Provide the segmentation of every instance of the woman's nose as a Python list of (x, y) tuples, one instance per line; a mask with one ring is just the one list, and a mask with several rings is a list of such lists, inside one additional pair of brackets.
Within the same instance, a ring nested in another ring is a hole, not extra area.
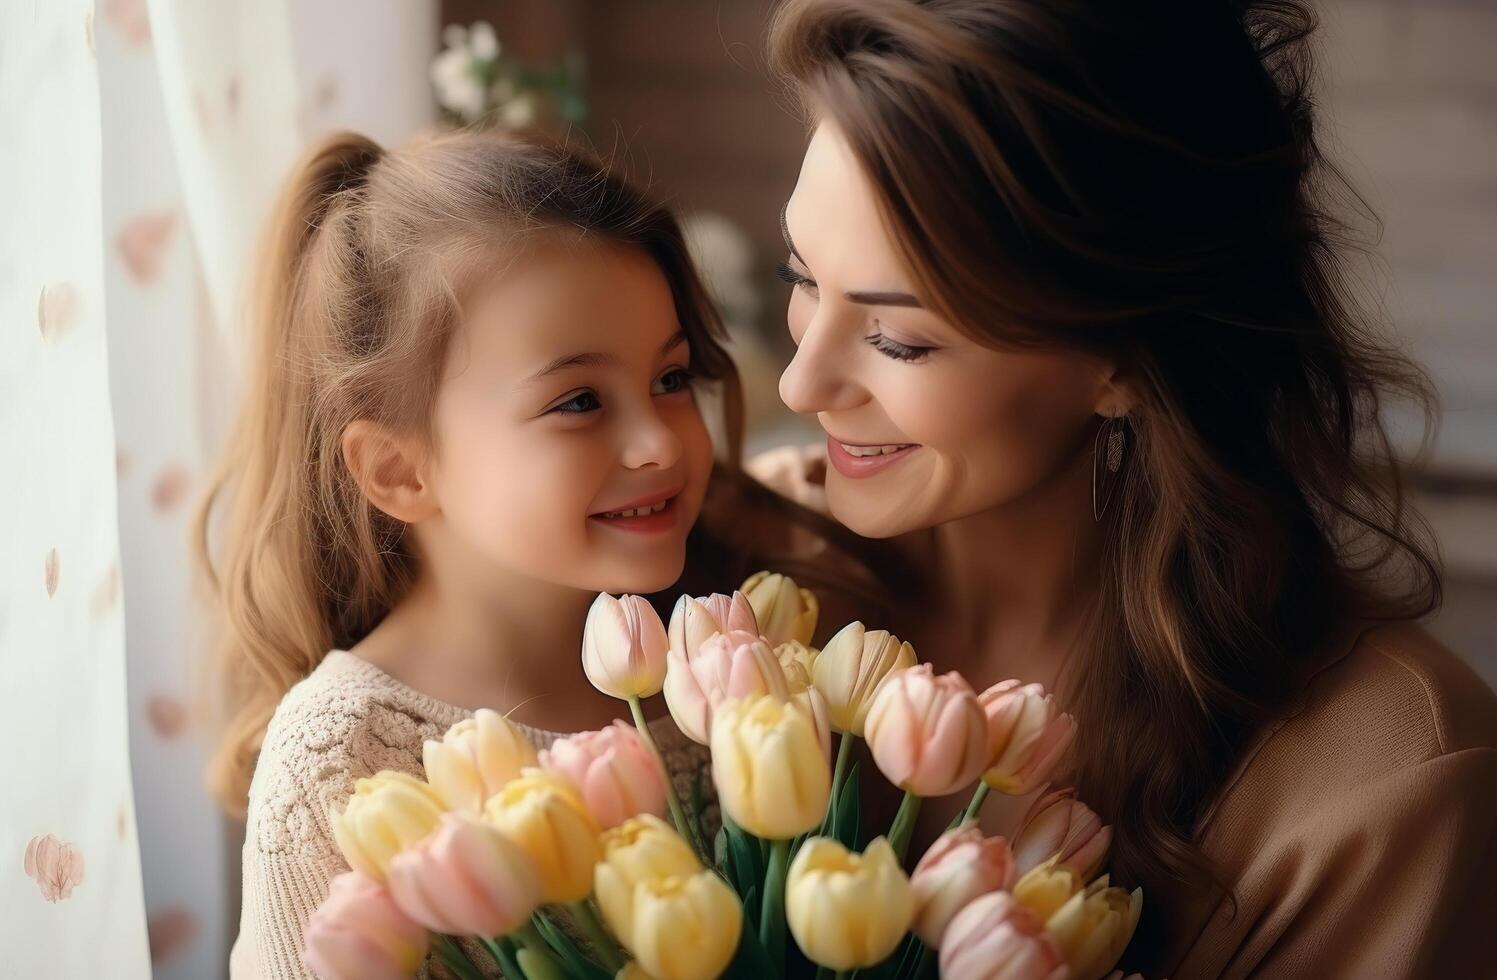
[(853, 407), (861, 400), (860, 388), (850, 373), (848, 352), (837, 350), (832, 332), (813, 322), (801, 337), (794, 357), (782, 374), (779, 384), (780, 397), (786, 406), (796, 413), (809, 415)]

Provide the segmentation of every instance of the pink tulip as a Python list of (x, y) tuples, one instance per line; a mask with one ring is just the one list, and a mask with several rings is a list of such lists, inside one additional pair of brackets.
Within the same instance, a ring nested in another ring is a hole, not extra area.
[(588, 808), (604, 830), (621, 825), (629, 818), (648, 813), (663, 818), (667, 811), (666, 775), (658, 758), (645, 744), (635, 729), (620, 720), (599, 731), (585, 732), (561, 739), (539, 754), (541, 768), (562, 778), (577, 788)]
[(933, 843), (917, 864), (911, 878), (917, 910), (912, 930), (930, 947), (939, 948), (945, 930), (957, 913), (974, 899), (990, 892), (1010, 889), (1015, 879), (1014, 857), (1004, 837), (984, 837), (979, 827), (972, 823), (966, 823), (946, 832)]
[(606, 695), (624, 700), (649, 697), (659, 692), (666, 672), (666, 655), (669, 643), (664, 626), (658, 615), (644, 598), (627, 594), (616, 599), (604, 592), (598, 596), (589, 611), (584, 630), (582, 658), (585, 673), (591, 685)]
[(308, 968), (324, 980), (401, 980), (413, 976), (424, 960), (431, 941), (428, 932), (401, 910), (385, 887), (358, 872), (346, 872), (333, 878), (328, 896), (312, 915), (305, 930), (303, 959)]
[(989, 763), (982, 779), (990, 788), (1009, 795), (1022, 796), (1044, 783), (1059, 767), (1075, 736), (1075, 724), (1071, 715), (1060, 712), (1053, 699), (1040, 684), (1023, 684), (1017, 680), (1006, 680), (984, 691), (979, 699), (987, 718)]
[(678, 600), (673, 610), (668, 629), (669, 645), (671, 650), (690, 659), (694, 656), (700, 646), (715, 634), (740, 631), (759, 636), (759, 627), (751, 605), (743, 593), (735, 591), (732, 595), (716, 594), (698, 598), (683, 595)]
[(711, 638), (699, 646), (694, 655), (686, 656), (672, 649), (664, 689), (667, 705), (679, 729), (690, 738), (702, 744), (710, 744), (712, 711), (726, 698), (740, 699), (771, 694), (784, 701), (790, 697), (784, 672), (774, 652), (762, 638), (746, 631), (732, 631)]
[(526, 923), (540, 902), (540, 884), (535, 870), (525, 852), (502, 834), (473, 817), (451, 812), (444, 814), (434, 831), (414, 846), (396, 855), (389, 864), (387, 883), (394, 900), (407, 915), (430, 930), (447, 935), (492, 937), (508, 934)]
[(954, 917), (942, 938), (939, 961), (940, 975), (945, 980), (1065, 980), (1068, 971), (1061, 949), (1036, 918), (1006, 891), (994, 891), (973, 900)]
[(1018, 874), (1022, 875), (1053, 856), (1057, 857), (1057, 866), (1069, 869), (1082, 881), (1090, 881), (1103, 866), (1112, 838), (1112, 832), (1086, 804), (1077, 799), (1074, 788), (1049, 791), (1036, 799), (1023, 819), (1020, 831), (1012, 843)]
[(936, 676), (928, 663), (890, 673), (875, 692), (865, 723), (865, 738), (879, 770), (894, 784), (920, 797), (938, 797), (953, 794), (974, 782), (987, 763), (987, 724), (974, 691), (956, 671)]

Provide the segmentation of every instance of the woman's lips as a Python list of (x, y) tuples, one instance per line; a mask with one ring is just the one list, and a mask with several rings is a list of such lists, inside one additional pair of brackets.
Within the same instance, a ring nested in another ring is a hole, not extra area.
[(915, 450), (921, 447), (917, 444), (898, 444), (876, 445), (845, 443), (829, 435), (827, 441), (828, 460), (839, 473), (850, 478), (865, 478), (885, 470), (906, 458)]

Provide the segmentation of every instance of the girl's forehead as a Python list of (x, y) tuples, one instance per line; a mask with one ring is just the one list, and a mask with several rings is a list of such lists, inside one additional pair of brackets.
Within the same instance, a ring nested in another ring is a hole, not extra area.
[(661, 268), (644, 250), (596, 239), (584, 242), (574, 236), (537, 241), (476, 277), (464, 306), (459, 336), (471, 355), (494, 365), (518, 382), (561, 358), (581, 357), (585, 360), (653, 361), (661, 347), (680, 331), (673, 294)]

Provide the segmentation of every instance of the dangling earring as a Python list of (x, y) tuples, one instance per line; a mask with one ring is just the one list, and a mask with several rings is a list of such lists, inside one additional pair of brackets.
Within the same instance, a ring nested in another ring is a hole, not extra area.
[(1098, 429), (1094, 446), (1094, 462), (1092, 488), (1094, 520), (1100, 522), (1120, 484), (1132, 433), (1129, 417), (1125, 414), (1106, 418)]

